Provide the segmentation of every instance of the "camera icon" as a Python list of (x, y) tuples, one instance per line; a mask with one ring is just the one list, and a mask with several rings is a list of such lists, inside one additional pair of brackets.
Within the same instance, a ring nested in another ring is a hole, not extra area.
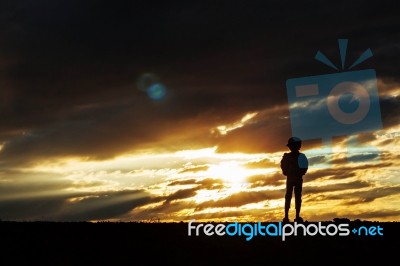
[[(292, 134), (304, 140), (321, 139), (323, 143), (325, 155), (332, 156), (331, 138), (337, 136), (350, 136), (358, 133), (374, 131), (382, 128), (376, 72), (372, 69), (350, 71), (314, 76), (295, 78), (287, 80), (286, 84), (291, 124)], [(344, 58), (343, 54), (347, 45), (347, 40), (340, 39), (339, 43), (342, 59), (342, 67), (344, 68)], [(337, 69), (322, 53), (318, 52), (315, 58), (326, 64)], [(372, 55), (369, 49), (350, 68)], [(350, 158), (348, 147), (347, 157)]]

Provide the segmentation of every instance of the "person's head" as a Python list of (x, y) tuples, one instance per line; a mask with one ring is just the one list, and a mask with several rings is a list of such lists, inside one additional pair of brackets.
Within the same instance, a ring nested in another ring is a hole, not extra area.
[(296, 137), (292, 137), (288, 139), (288, 143), (285, 145), (292, 151), (299, 151), (301, 147), (302, 143), (301, 139), (300, 139)]

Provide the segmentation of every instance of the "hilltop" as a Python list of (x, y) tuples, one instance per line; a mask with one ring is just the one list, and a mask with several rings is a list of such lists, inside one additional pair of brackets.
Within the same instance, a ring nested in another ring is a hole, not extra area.
[[(231, 264), (242, 262), (249, 264), (255, 264), (262, 263), (273, 258), (286, 261), (292, 261), (298, 259), (305, 261), (313, 260), (317, 257), (324, 257), (331, 262), (345, 260), (362, 255), (357, 259), (370, 258), (379, 255), (380, 261), (388, 259), (393, 255), (389, 249), (399, 234), (399, 222), (378, 222), (357, 220), (349, 222), (349, 229), (364, 226), (379, 225), (383, 230), (383, 235), (367, 236), (351, 234), (347, 236), (292, 236), (283, 241), (280, 237), (256, 236), (248, 242), (244, 236), (207, 236), (203, 234), (198, 236), (188, 236), (188, 223), (183, 223), (109, 222), (0, 222), (0, 233), (4, 248), (2, 253), (8, 256), (1, 256), (1, 262), (6, 262), (7, 257), (12, 258), (14, 263), (22, 259), (44, 265), (48, 264), (59, 265), (74, 265), (78, 263), (84, 265), (96, 264), (100, 262), (115, 265), (139, 259), (154, 263), (170, 263), (192, 265), (211, 265), (220, 263)], [(321, 224), (342, 224), (343, 220), (321, 222)]]

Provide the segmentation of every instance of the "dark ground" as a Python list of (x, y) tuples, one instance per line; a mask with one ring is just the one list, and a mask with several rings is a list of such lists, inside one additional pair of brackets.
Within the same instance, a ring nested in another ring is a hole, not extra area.
[(178, 265), (286, 265), (297, 261), (299, 263), (305, 262), (309, 265), (359, 264), (363, 262), (370, 262), (375, 259), (379, 259), (379, 265), (392, 260), (398, 256), (399, 252), (393, 253), (393, 249), (398, 245), (400, 223), (355, 222), (351, 221), (349, 229), (357, 228), (362, 225), (366, 226), (379, 225), (383, 228), (384, 236), (357, 236), (352, 233), (348, 236), (343, 237), (335, 236), (324, 237), (318, 236), (305, 236), (289, 237), (285, 242), (279, 237), (257, 236), (247, 242), (244, 236), (187, 236), (188, 228), (186, 223), (87, 223), (26, 222), (0, 222), (0, 236), (2, 243), (0, 265), (133, 265), (155, 265), (159, 264)]

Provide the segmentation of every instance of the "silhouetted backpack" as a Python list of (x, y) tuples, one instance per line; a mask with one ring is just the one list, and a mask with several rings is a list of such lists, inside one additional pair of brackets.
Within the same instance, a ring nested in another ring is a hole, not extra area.
[(306, 157), (303, 153), (296, 153), (292, 152), (290, 153), (284, 153), (284, 154), (281, 161), (281, 166), (282, 172), (285, 176), (292, 177), (301, 177), (307, 172), (308, 168), (308, 161)]

